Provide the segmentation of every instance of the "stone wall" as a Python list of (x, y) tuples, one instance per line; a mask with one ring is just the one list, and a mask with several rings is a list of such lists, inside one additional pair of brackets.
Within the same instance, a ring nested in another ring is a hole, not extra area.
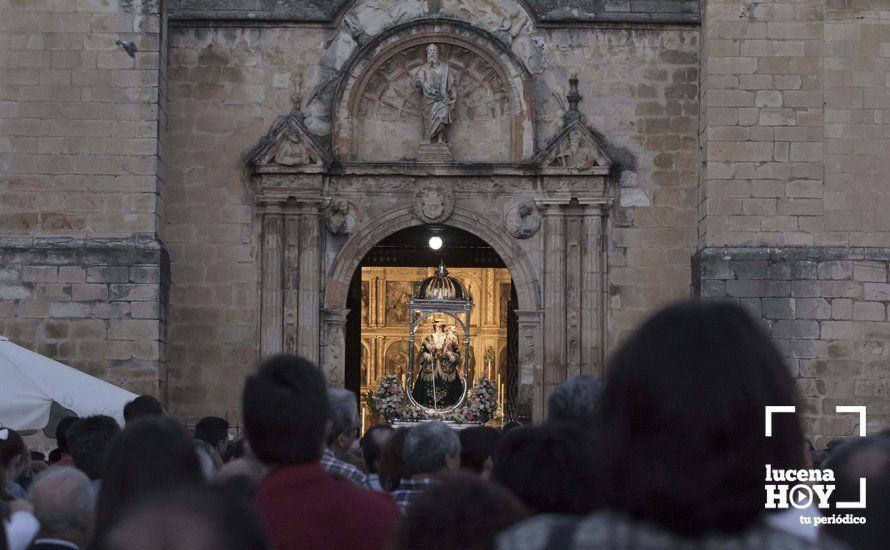
[[(166, 254), (157, 236), (163, 226), (162, 193), (164, 173), (163, 150), (164, 74), (162, 1), (158, 0), (19, 0), (0, 5), (0, 196), (4, 211), (0, 217), (0, 274), (0, 331), (15, 342), (137, 392), (163, 395), (167, 274)], [(132, 42), (135, 48), (130, 56), (116, 41)]]
[(729, 300), (743, 305), (763, 323), (781, 349), (786, 362), (797, 380), (801, 398), (801, 409), (805, 433), (822, 435), (823, 440), (854, 435), (859, 423), (856, 415), (834, 413), (836, 405), (866, 405), (869, 431), (877, 431), (890, 424), (890, 325), (887, 321), (890, 305), (890, 285), (887, 280), (890, 251), (871, 248), (767, 248), (745, 247), (705, 250), (696, 257), (698, 287), (695, 292), (702, 297)]
[(3, 238), (0, 245), (0, 333), (16, 343), (135, 392), (163, 395), (164, 364), (163, 351), (166, 317), (165, 303), (169, 287), (169, 262), (165, 252), (152, 240), (131, 239)]
[(701, 145), (702, 165), (699, 210), (699, 239), (702, 249), (694, 259), (693, 287), (701, 296), (726, 298), (746, 305), (776, 337), (801, 388), (806, 432), (826, 437), (854, 435), (854, 418), (834, 413), (836, 405), (867, 405), (870, 431), (886, 427), (890, 412), (888, 393), (890, 334), (887, 321), (890, 188), (885, 177), (890, 169), (890, 5), (879, 0), (813, 0), (775, 1), (711, 0), (705, 4), (703, 26)]

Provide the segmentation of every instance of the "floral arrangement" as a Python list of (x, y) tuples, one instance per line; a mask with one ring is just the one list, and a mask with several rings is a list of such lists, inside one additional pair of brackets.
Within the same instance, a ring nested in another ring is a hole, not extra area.
[(368, 406), (373, 412), (381, 414), (390, 422), (397, 420), (408, 421), (437, 420), (459, 424), (473, 423), (478, 424), (484, 424), (494, 417), (498, 408), (496, 388), (489, 379), (480, 379), (469, 392), (466, 401), (461, 407), (449, 412), (440, 413), (428, 412), (412, 405), (406, 397), (400, 379), (393, 375), (387, 375), (382, 379), (373, 399), (373, 406)]
[(376, 392), (374, 402), (374, 408), (377, 413), (383, 415), (388, 421), (403, 418), (403, 411), (407, 403), (400, 379), (394, 375), (387, 375), (381, 379), (380, 384)]
[(498, 409), (497, 394), (494, 384), (489, 379), (481, 378), (470, 391), (466, 404), (463, 410), (463, 415), (467, 422), (483, 424), (487, 422), (494, 416)]

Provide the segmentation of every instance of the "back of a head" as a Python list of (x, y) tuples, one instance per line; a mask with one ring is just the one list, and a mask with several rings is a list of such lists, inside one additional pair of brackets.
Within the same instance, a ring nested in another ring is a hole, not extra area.
[(67, 440), (69, 449), (76, 466), (92, 479), (98, 479), (102, 477), (106, 451), (114, 438), (120, 431), (120, 427), (113, 418), (103, 415), (96, 415), (77, 420), (67, 431)]
[(597, 410), (602, 392), (602, 384), (597, 377), (589, 375), (580, 375), (572, 378), (564, 382), (553, 391), (547, 401), (547, 421), (558, 423), (575, 423), (585, 429), (592, 429), (595, 423)]
[(127, 426), (114, 441), (108, 451), (105, 472), (99, 495), (96, 531), (99, 537), (108, 530), (128, 507), (159, 492), (203, 484), (203, 476), (198, 457), (193, 444), (182, 425), (174, 419), (166, 416), (149, 416), (138, 419)]
[(36, 476), (29, 489), (29, 498), (33, 508), (33, 513), (40, 523), (42, 536), (49, 537), (62, 534), (80, 528), (87, 531), (92, 519), (94, 500), (90, 481), (86, 474), (75, 468), (67, 466), (58, 466), (48, 468)]
[(277, 355), (263, 362), (256, 373), (246, 379), (242, 400), (245, 432), (254, 455), (266, 464), (298, 464), (315, 462), (319, 460), (329, 414), (329, 403), (325, 380), (317, 367), (305, 359), (289, 355)]
[(395, 490), (398, 486), (401, 480), (410, 475), (405, 464), (404, 455), (404, 447), (405, 439), (410, 429), (405, 427), (400, 427), (395, 430), (381, 456), (379, 466), (380, 483), (384, 490), (389, 491)]
[(365, 433), (360, 441), (360, 447), (365, 465), (370, 473), (377, 473), (384, 447), (380, 445), (379, 441), (386, 435), (387, 439), (392, 436), (394, 430), (389, 424), (378, 424), (370, 427)]
[(507, 491), (498, 485), (470, 474), (451, 474), (443, 477), (441, 483), (432, 486), (414, 500), (399, 528), (394, 545), (396, 550), (487, 550), (493, 547), (497, 534), (528, 517), (529, 512), (523, 504)]
[(837, 502), (854, 502), (860, 500), (860, 478), (866, 478), (866, 509), (852, 510), (856, 515), (865, 517), (865, 524), (826, 524), (827, 533), (849, 545), (852, 550), (884, 550), (890, 540), (890, 436), (876, 435), (865, 438), (857, 438), (836, 449), (823, 467), (832, 470), (835, 475), (835, 490), (829, 498), (833, 510)]
[(346, 433), (350, 430), (354, 430), (358, 419), (358, 413), (356, 395), (351, 391), (339, 388), (328, 388), (328, 396), (330, 407), (331, 430), (326, 443), (330, 446), (335, 439), (342, 434)]
[(410, 429), (405, 439), (403, 453), (406, 467), (409, 475), (430, 474), (441, 472), (446, 468), (447, 458), (460, 454), (460, 440), (453, 430), (442, 422), (434, 421), (422, 423)]
[(529, 507), (535, 514), (547, 513), (581, 515), (587, 514), (599, 504), (600, 489), (595, 468), (595, 448), (590, 433), (573, 424), (561, 425), (549, 424), (541, 427), (523, 427), (512, 430), (503, 437), (495, 456), (490, 478), (508, 489)]
[(109, 531), (98, 548), (105, 550), (265, 550), (268, 546), (264, 533), (245, 500), (229, 493), (220, 488), (206, 488), (202, 490), (192, 489), (160, 494), (144, 502), (125, 515), (114, 528)]
[(217, 446), (220, 442), (228, 439), (228, 435), (229, 423), (223, 418), (208, 416), (199, 420), (195, 427), (195, 439), (206, 442), (212, 446)]
[(486, 461), (493, 456), (502, 437), (502, 432), (497, 429), (485, 426), (475, 426), (460, 430), (459, 435), (461, 450), (461, 468), (477, 473), (483, 473)]
[(162, 416), (166, 414), (162, 404), (154, 397), (150, 395), (140, 395), (132, 401), (125, 405), (123, 411), (123, 415), (126, 423), (130, 423), (138, 418), (148, 416)]
[(70, 428), (79, 418), (75, 416), (68, 416), (59, 421), (56, 427), (55, 434), (58, 447), (62, 453), (70, 454), (67, 437), (67, 432)]
[(21, 457), (23, 460), (26, 449), (24, 441), (18, 432), (10, 428), (6, 428), (0, 427), (0, 457), (0, 469), (5, 470), (16, 457)]
[(632, 519), (652, 522), (682, 536), (695, 538), (707, 532), (734, 533), (750, 528), (763, 516), (763, 473), (768, 463), (774, 468), (800, 468), (803, 462), (802, 435), (796, 414), (774, 415), (772, 437), (764, 437), (764, 407), (796, 405), (795, 385), (775, 346), (761, 327), (740, 307), (729, 303), (683, 303), (666, 308), (645, 322), (610, 359), (597, 428), (597, 442), (604, 450), (600, 464), (608, 505)]

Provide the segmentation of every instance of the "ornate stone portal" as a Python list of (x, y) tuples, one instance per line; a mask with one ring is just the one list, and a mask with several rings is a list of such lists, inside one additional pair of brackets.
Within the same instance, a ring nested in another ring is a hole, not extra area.
[[(298, 111), (278, 122), (248, 157), (262, 230), (262, 308), (260, 332), (263, 355), (288, 350), (319, 361), (331, 385), (344, 384), (346, 302), (349, 285), (363, 258), (380, 240), (401, 229), (428, 224), (448, 224), (476, 234), (498, 253), (509, 270), (516, 290), (517, 416), (541, 419), (546, 395), (568, 376), (601, 372), (606, 281), (602, 239), (611, 198), (612, 161), (576, 109), (580, 96), (572, 98), (561, 129), (540, 152), (534, 149), (533, 101), (528, 73), (507, 48), (488, 35), (465, 24), (448, 22), (397, 28), (358, 52), (345, 67), (334, 98), (331, 143), (308, 132)], [(449, 158), (419, 150), (417, 144), (448, 148)]]

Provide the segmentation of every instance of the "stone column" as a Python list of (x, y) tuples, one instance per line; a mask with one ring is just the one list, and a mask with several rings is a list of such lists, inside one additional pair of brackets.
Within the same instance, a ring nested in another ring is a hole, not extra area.
[(297, 354), (299, 303), (299, 285), (300, 221), (299, 215), (289, 214), (285, 220), (285, 243), (283, 255), (284, 262), (283, 275), (283, 318), (284, 348), (287, 353)]
[(581, 374), (601, 375), (603, 367), (603, 332), (605, 325), (605, 305), (602, 294), (604, 288), (603, 227), (603, 209), (608, 203), (600, 199), (579, 200), (584, 207), (581, 233), (582, 243), (580, 312), (581, 318), (580, 342), (581, 362)]
[(321, 276), (320, 265), (320, 220), (318, 204), (307, 204), (301, 209), (299, 221), (300, 246), (298, 282), (299, 280), (298, 300), (297, 353), (313, 362), (318, 363), (320, 343), (319, 337)]
[(543, 341), (544, 326), (543, 322), (544, 310), (514, 310), (517, 316), (518, 336), (518, 373), (516, 403), (516, 412), (519, 417), (526, 417), (530, 416), (533, 422), (538, 423), (542, 422), (544, 417), (543, 367), (544, 348)]
[(544, 313), (543, 400), (547, 398), (554, 388), (566, 379), (566, 290), (565, 284), (566, 260), (565, 226), (566, 222), (564, 208), (569, 202), (569, 198), (548, 198), (535, 201), (543, 211), (544, 251)]
[(260, 339), (261, 356), (273, 355), (282, 351), (283, 335), (282, 328), (282, 237), (284, 224), (282, 212), (275, 210), (270, 210), (262, 215), (262, 279), (261, 302), (261, 322)]
[(344, 328), (349, 309), (339, 309), (329, 310), (325, 309), (323, 313), (323, 335), (321, 361), (322, 371), (330, 387), (343, 387), (345, 382), (345, 339)]
[(582, 368), (582, 332), (589, 330), (587, 326), (582, 326), (582, 312), (583, 272), (585, 267), (582, 262), (584, 237), (582, 226), (583, 219), (577, 212), (573, 212), (565, 218), (565, 248), (566, 252), (565, 269), (566, 349), (566, 370), (565, 377), (570, 378), (581, 374)]

